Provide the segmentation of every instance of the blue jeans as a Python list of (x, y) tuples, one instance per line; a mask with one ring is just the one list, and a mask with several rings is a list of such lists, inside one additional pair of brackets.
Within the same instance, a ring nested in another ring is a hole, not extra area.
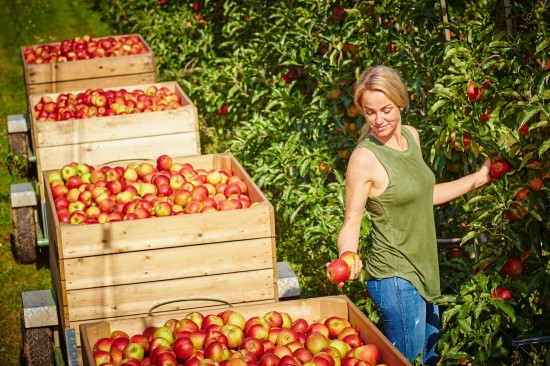
[(380, 280), (372, 279), (367, 282), (369, 295), (380, 311), (384, 322), (384, 334), (388, 339), (411, 363), (420, 353), (422, 357), (422, 363), (426, 365), (436, 365), (439, 358), (435, 351), (435, 347), (439, 338), (439, 310), (437, 304), (429, 303), (419, 294), (414, 286), (408, 281), (398, 277), (392, 277)]

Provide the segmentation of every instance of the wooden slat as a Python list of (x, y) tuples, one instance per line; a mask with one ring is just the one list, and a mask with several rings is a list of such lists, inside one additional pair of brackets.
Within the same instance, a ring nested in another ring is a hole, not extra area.
[(181, 155), (193, 155), (197, 153), (199, 142), (199, 137), (197, 133), (191, 132), (183, 133), (153, 136), (148, 136), (115, 140), (76, 144), (41, 148), (36, 148), (37, 156), (40, 156), (41, 166), (42, 171), (47, 170), (60, 170), (63, 166), (72, 162), (83, 162), (94, 166), (103, 165), (110, 165), (113, 161), (122, 162), (134, 160), (138, 158), (145, 160), (155, 159), (162, 154), (168, 154), (172, 156)]
[(141, 251), (108, 255), (85, 257), (64, 260), (60, 261), (60, 267), (64, 267), (66, 287), (69, 291), (79, 289), (154, 281), (160, 281), (187, 277), (208, 276), (216, 274), (232, 273), (236, 271), (248, 271), (273, 268), (272, 260), (275, 254), (272, 250), (270, 237), (260, 239), (233, 241), (220, 243)]
[[(38, 142), (36, 146), (43, 149), (50, 147), (67, 146), (111, 142), (137, 138), (184, 134), (189, 133), (198, 134), (196, 109), (192, 106), (185, 106), (177, 110), (130, 114), (108, 117), (101, 117), (89, 119), (54, 122), (46, 121), (36, 121), (34, 125)], [(141, 149), (146, 146), (137, 146)]]
[(271, 237), (272, 232), (270, 215), (271, 205), (266, 203), (262, 203), (246, 209), (195, 214), (108, 223), (102, 224), (78, 226), (67, 224), (61, 225), (61, 242), (57, 246), (63, 249), (60, 253), (60, 259), (83, 257), (93, 255), (98, 255), (191, 245)]
[(130, 74), (118, 76), (100, 77), (82, 79), (66, 81), (51, 82), (35, 84), (26, 84), (26, 91), (27, 95), (35, 94), (56, 93), (66, 91), (87, 89), (90, 88), (112, 88), (130, 84), (137, 84), (156, 83), (157, 79), (155, 70), (143, 73)]
[[(70, 317), (70, 321), (78, 321), (136, 314), (143, 314), (148, 312), (150, 308), (159, 303), (184, 298), (202, 298), (211, 296), (233, 303), (262, 300), (273, 300), (275, 296), (273, 282), (273, 269), (255, 271), (241, 272), (227, 274), (197, 277), (106, 287), (67, 291), (67, 304)], [(162, 306), (168, 311), (190, 308), (186, 302), (180, 302)], [(198, 301), (199, 306), (206, 306), (210, 303)], [(177, 258), (167, 258), (166, 260), (177, 260)]]

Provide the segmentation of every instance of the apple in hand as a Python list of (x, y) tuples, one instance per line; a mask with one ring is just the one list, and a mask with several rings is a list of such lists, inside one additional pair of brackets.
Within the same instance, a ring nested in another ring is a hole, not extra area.
[(349, 279), (351, 272), (350, 268), (346, 262), (342, 259), (338, 258), (327, 264), (326, 269), (326, 274), (327, 278), (331, 283), (340, 285)]

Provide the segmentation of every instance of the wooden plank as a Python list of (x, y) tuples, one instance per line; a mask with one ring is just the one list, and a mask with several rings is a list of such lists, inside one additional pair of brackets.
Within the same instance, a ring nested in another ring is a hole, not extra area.
[[(28, 47), (35, 47), (39, 45), (27, 45), (21, 47), (21, 54), (24, 66), (26, 84), (35, 84), (82, 79), (82, 70), (86, 70), (85, 74), (87, 78), (92, 78), (123, 75), (148, 72), (155, 72), (155, 56), (151, 49), (142, 37), (138, 34), (139, 39), (145, 46), (148, 51), (142, 54), (113, 57), (108, 57), (84, 60), (76, 60), (68, 62), (58, 63), (34, 64), (27, 64), (24, 60), (24, 50)], [(124, 36), (134, 36), (130, 35), (113, 36), (113, 38), (118, 39)], [(48, 43), (49, 44), (59, 44), (62, 42)], [(107, 38), (101, 37), (96, 39)]]
[(155, 159), (162, 154), (168, 154), (172, 156), (180, 155), (183, 156), (196, 154), (199, 147), (199, 137), (197, 133), (191, 132), (173, 134), (128, 138), (117, 140), (100, 141), (94, 142), (36, 148), (37, 156), (40, 156), (41, 166), (42, 171), (47, 170), (60, 170), (63, 166), (72, 162), (84, 162), (88, 164), (96, 166), (101, 165), (109, 165), (115, 162), (120, 162), (135, 161), (137, 157), (142, 160), (148, 160)]
[[(164, 302), (184, 298), (198, 298), (212, 296), (233, 303), (263, 300), (274, 300), (275, 295), (273, 283), (273, 268), (264, 270), (251, 271), (217, 275), (149, 282), (134, 284), (67, 291), (67, 304), (71, 321), (79, 321), (104, 318), (108, 317), (147, 313), (154, 305)], [(191, 306), (185, 302), (179, 302), (162, 306), (166, 311), (183, 310)], [(199, 306), (207, 306), (210, 302), (204, 301), (198, 301)]]
[(112, 88), (130, 84), (136, 84), (157, 83), (157, 78), (154, 71), (148, 71), (150, 72), (123, 75), (117, 76), (102, 77), (88, 78), (75, 80), (51, 82), (35, 84), (26, 84), (26, 95), (36, 94), (55, 93), (66, 91), (79, 90), (91, 88)]
[[(60, 259), (76, 258), (94, 255), (102, 255), (160, 248), (168, 248), (181, 246), (270, 237), (272, 230), (270, 226), (270, 217), (271, 205), (267, 203), (262, 203), (246, 209), (213, 212), (166, 217), (79, 226), (68, 224), (60, 224), (60, 242), (56, 243), (60, 250)], [(162, 241), (157, 238), (153, 233), (162, 233)]]
[(60, 267), (64, 267), (66, 286), (67, 290), (71, 290), (105, 286), (112, 286), (151, 281), (160, 281), (186, 277), (208, 276), (216, 274), (232, 273), (236, 271), (249, 271), (274, 268), (272, 260), (274, 256), (271, 245), (271, 237), (261, 239), (232, 241), (228, 242), (171, 248), (140, 251), (107, 255), (75, 258), (60, 261)]

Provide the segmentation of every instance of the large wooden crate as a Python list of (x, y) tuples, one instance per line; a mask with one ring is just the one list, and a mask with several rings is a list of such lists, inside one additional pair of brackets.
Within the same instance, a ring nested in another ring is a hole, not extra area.
[(113, 36), (114, 40), (124, 36), (137, 36), (146, 47), (148, 52), (135, 55), (119, 56), (61, 62), (38, 64), (26, 64), (23, 52), (28, 47), (35, 48), (39, 45), (26, 45), (21, 47), (21, 52), (23, 63), (27, 95), (41, 93), (51, 93), (100, 87), (113, 87), (123, 85), (130, 85), (156, 82), (155, 55), (143, 38), (138, 34)]
[[(228, 211), (223, 211), (79, 226), (58, 222), (50, 187), (47, 187), (46, 211), (50, 244), (49, 248), (53, 287), (57, 301), (61, 328), (78, 328), (79, 324), (105, 319), (144, 316), (156, 304), (178, 298), (216, 298), (236, 304), (245, 303), (272, 303), (278, 301), (277, 276), (277, 264), (275, 248), (275, 224), (273, 207), (232, 154), (226, 153), (175, 158), (174, 161), (191, 163), (195, 168), (209, 169), (227, 167), (243, 178), (249, 189), (248, 196), (253, 204), (250, 208)], [(194, 306), (210, 306), (211, 301), (197, 301), (192, 304), (181, 302), (163, 306), (163, 311), (178, 311)]]
[[(338, 316), (349, 320), (352, 325), (357, 328), (364, 342), (376, 344), (380, 348), (382, 363), (393, 366), (411, 365), (407, 360), (388, 340), (364, 314), (345, 296), (329, 296), (299, 300), (283, 301), (273, 304), (251, 305), (229, 307), (205, 308), (192, 309), (205, 314), (215, 314), (228, 309), (240, 312), (247, 319), (253, 316), (262, 316), (272, 310), (287, 312), (292, 319), (303, 318), (310, 322), (331, 316)], [(81, 352), (84, 365), (94, 365), (92, 347), (98, 339), (109, 336), (112, 330), (124, 330), (130, 335), (142, 332), (147, 326), (162, 326), (167, 319), (174, 318), (180, 319), (185, 316), (185, 312), (147, 316), (91, 323), (80, 324)]]
[[(29, 106), (32, 108), (30, 122), (37, 167), (42, 203), (44, 200), (43, 171), (59, 168), (73, 161), (96, 165), (104, 165), (111, 162), (138, 159), (155, 159), (161, 153), (176, 156), (200, 155), (200, 141), (197, 108), (176, 82), (159, 83), (116, 87), (111, 90), (125, 89), (129, 91), (137, 89), (145, 90), (148, 86), (167, 87), (181, 97), (182, 107), (178, 109), (145, 113), (130, 114), (54, 122), (50, 121), (37, 121), (34, 106), (45, 95), (51, 96), (55, 100), (60, 94), (33, 94), (29, 96)], [(85, 90), (70, 92), (76, 95)]]

